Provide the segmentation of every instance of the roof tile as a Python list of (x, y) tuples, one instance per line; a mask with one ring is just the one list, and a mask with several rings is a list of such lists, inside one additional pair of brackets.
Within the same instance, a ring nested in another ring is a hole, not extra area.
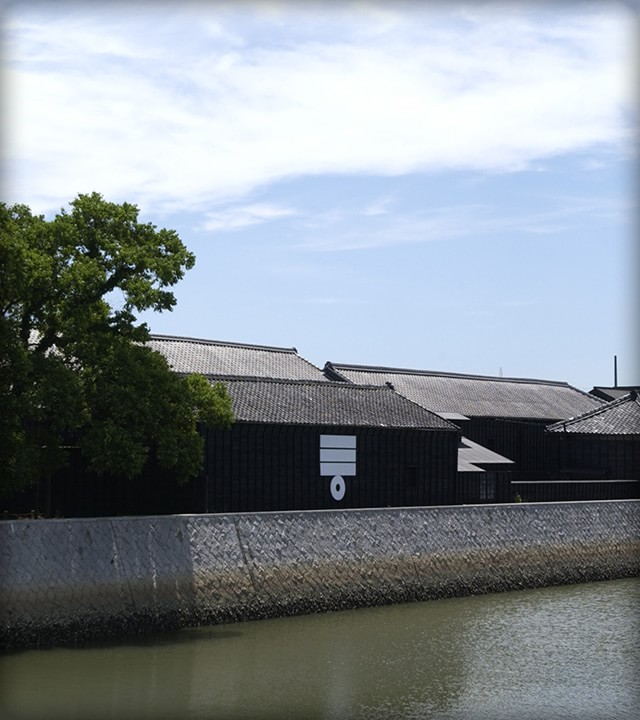
[(470, 417), (492, 417), (546, 420), (550, 421), (562, 419), (580, 414), (601, 406), (603, 401), (566, 383), (540, 380), (480, 376), (405, 369), (326, 363), (325, 372), (329, 378), (358, 383), (383, 384), (388, 383), (402, 395), (437, 413), (460, 413)]
[(565, 421), (559, 422), (547, 427), (549, 432), (563, 432), (587, 434), (616, 435), (640, 435), (640, 405), (637, 392), (633, 391), (622, 397), (607, 403), (596, 409)]
[(289, 379), (302, 379), (327, 381), (321, 370), (300, 356), (294, 348), (284, 348), (159, 335), (152, 335), (148, 346), (164, 355), (172, 369), (178, 373), (198, 373), (208, 375), (237, 375)]
[(367, 386), (323, 381), (293, 380), (277, 380), (261, 378), (233, 377), (211, 377), (211, 381), (222, 381), (230, 394), (236, 421), (243, 422), (347, 426), (433, 429), (460, 432), (456, 426), (383, 386)]

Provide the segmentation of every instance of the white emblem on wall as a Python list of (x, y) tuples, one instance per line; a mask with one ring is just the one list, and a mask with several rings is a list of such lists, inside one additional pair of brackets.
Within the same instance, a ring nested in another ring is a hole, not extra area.
[(320, 476), (331, 476), (330, 491), (334, 500), (341, 501), (344, 497), (347, 486), (343, 476), (356, 476), (356, 436), (344, 435), (320, 435)]

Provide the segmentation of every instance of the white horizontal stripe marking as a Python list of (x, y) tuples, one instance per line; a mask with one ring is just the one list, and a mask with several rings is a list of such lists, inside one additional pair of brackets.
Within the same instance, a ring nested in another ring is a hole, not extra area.
[(320, 448), (356, 448), (356, 436), (344, 435), (320, 435)]
[(330, 462), (334, 461), (343, 462), (356, 462), (356, 449), (344, 449), (322, 448), (320, 450), (320, 462)]
[(327, 462), (320, 462), (320, 474), (323, 476), (356, 476), (356, 462), (351, 463)]

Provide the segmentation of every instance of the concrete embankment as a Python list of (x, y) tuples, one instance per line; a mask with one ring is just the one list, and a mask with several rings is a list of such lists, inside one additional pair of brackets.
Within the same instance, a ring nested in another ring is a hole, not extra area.
[(3, 649), (69, 643), (95, 638), (182, 627), (462, 595), (618, 578), (640, 574), (640, 501), (607, 501), (597, 502), (527, 504), (215, 515), (0, 521), (0, 642)]

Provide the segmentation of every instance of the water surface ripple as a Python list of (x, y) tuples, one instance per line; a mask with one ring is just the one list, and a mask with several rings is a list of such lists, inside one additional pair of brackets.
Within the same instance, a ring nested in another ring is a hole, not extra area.
[(202, 628), (108, 644), (10, 653), (0, 656), (0, 717), (13, 719), (88, 720), (149, 718), (155, 720), (240, 720), (321, 720), (530, 720), (629, 720), (637, 718), (640, 698), (640, 645), (639, 640), (640, 578), (523, 591)]

